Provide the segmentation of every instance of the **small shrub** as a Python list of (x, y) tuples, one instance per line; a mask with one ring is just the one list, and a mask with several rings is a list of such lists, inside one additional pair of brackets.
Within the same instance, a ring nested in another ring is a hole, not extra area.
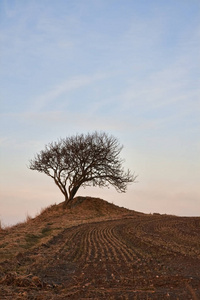
[(32, 217), (27, 213), (25, 222), (28, 223), (31, 219), (32, 221)]

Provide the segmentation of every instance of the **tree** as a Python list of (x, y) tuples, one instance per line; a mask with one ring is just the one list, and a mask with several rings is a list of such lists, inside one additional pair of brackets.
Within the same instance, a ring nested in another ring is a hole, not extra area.
[(46, 145), (44, 150), (40, 151), (30, 163), (29, 168), (44, 173), (54, 179), (55, 184), (59, 187), (60, 191), (65, 195), (65, 207), (69, 206), (80, 186), (86, 187), (92, 185), (102, 187), (113, 185), (118, 192), (126, 192), (127, 184), (135, 181), (136, 176), (132, 175), (129, 170), (126, 173), (122, 167), (123, 160), (119, 156), (123, 146), (121, 146), (116, 138), (103, 132), (99, 133), (95, 132), (91, 134), (89, 133), (85, 135), (82, 134), (73, 136), (58, 140), (58, 142), (53, 142)]

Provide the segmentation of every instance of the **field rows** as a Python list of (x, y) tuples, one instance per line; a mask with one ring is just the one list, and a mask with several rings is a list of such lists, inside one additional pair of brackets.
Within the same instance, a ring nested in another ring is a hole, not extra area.
[[(79, 225), (71, 228), (65, 229), (46, 243), (17, 258), (16, 271), (21, 272), (31, 273), (47, 284), (48, 299), (146, 299), (200, 299), (200, 223), (198, 218), (192, 220), (174, 217), (149, 216), (135, 218), (131, 217), (124, 219)], [(57, 292), (60, 296), (53, 294)]]
[[(191, 299), (191, 294), (187, 288), (187, 284), (199, 293), (199, 284), (190, 278), (199, 278), (198, 268), (193, 269), (195, 264), (200, 262), (200, 248), (197, 242), (198, 232), (196, 238), (193, 242), (192, 247), (187, 243), (187, 236), (183, 236), (176, 227), (177, 220), (169, 220), (165, 222), (157, 220), (143, 222), (131, 218), (117, 221), (109, 221), (83, 225), (73, 228), (64, 231), (60, 236), (49, 242), (49, 246), (55, 253), (53, 260), (46, 262), (50, 248), (46, 248), (44, 253), (46, 269), (40, 274), (44, 279), (50, 283), (55, 282), (67, 288), (90, 297), (100, 293), (101, 297), (108, 297), (109, 294), (127, 297), (131, 299), (142, 293), (151, 299), (156, 299), (160, 294), (167, 299), (170, 294), (172, 299), (176, 299), (176, 293), (183, 293), (185, 298)], [(192, 262), (191, 269), (193, 273), (185, 274), (185, 265), (187, 269)], [(59, 274), (61, 265), (65, 265), (66, 269), (63, 275)], [(191, 226), (191, 224), (185, 224), (184, 227)], [(166, 241), (168, 235), (170, 241)], [(170, 229), (174, 228), (175, 233)], [(166, 231), (166, 236), (162, 233)]]

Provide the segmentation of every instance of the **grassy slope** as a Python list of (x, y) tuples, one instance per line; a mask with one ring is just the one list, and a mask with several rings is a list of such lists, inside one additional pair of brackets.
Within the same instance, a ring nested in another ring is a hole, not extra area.
[(141, 214), (130, 210), (113, 205), (101, 199), (86, 197), (76, 197), (71, 209), (63, 209), (63, 204), (53, 205), (43, 210), (40, 215), (32, 219), (28, 218), (26, 222), (18, 224), (12, 227), (0, 231), (0, 262), (6, 259), (10, 259), (19, 252), (23, 252), (35, 246), (46, 242), (65, 228), (67, 228), (81, 224), (105, 220), (110, 220), (122, 217), (128, 215), (139, 215)]
[[(190, 218), (156, 214), (152, 215), (145, 214), (118, 207), (103, 200), (89, 197), (76, 197), (71, 209), (63, 209), (63, 204), (53, 205), (42, 211), (40, 215), (23, 223), (0, 231), (0, 294), (6, 299), (13, 299), (13, 294), (18, 299), (66, 299), (66, 295), (73, 299), (199, 299), (200, 295), (200, 217)], [(50, 285), (42, 285), (49, 280), (54, 283)], [(60, 284), (55, 290), (55, 283), (60, 281)], [(83, 273), (82, 268), (86, 269)]]

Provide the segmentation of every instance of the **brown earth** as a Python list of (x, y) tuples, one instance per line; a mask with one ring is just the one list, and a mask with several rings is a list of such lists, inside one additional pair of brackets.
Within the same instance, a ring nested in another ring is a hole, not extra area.
[(32, 299), (36, 300), (49, 299), (174, 299), (200, 299), (200, 217), (181, 217), (156, 214), (150, 215), (144, 214), (118, 207), (103, 200), (86, 197), (77, 197), (74, 201), (72, 209), (63, 210), (62, 204), (49, 207), (34, 219), (27, 218), (27, 222), (0, 231), (0, 299)]

